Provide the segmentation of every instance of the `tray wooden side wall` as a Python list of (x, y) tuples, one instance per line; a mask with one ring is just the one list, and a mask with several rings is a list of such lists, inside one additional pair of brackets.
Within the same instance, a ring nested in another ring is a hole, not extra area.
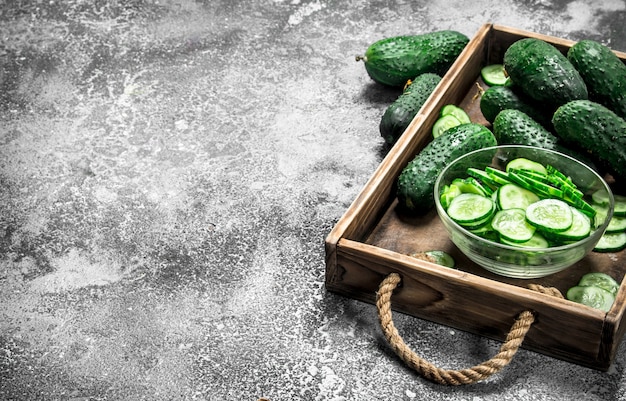
[[(515, 41), (524, 37), (536, 37), (551, 43), (564, 52), (575, 42), (492, 24), (485, 24), (479, 30), (442, 80), (422, 109), (382, 162), (354, 201), (326, 238), (326, 289), (351, 298), (373, 303), (378, 285), (391, 271), (402, 275), (401, 287), (393, 294), (392, 306), (397, 311), (502, 341), (516, 316), (525, 309), (535, 311), (537, 318), (524, 342), (524, 348), (595, 369), (608, 370), (625, 331), (624, 314), (626, 307), (626, 256), (622, 255), (587, 260), (575, 268), (547, 278), (538, 284), (560, 287), (562, 292), (572, 286), (585, 271), (605, 271), (622, 281), (613, 309), (606, 313), (527, 289), (528, 281), (505, 278), (493, 275), (474, 265), (451, 244), (434, 211), (416, 221), (403, 221), (395, 212), (395, 181), (402, 168), (431, 140), (430, 128), (437, 118), (439, 109), (446, 104), (458, 104), (466, 109), (474, 121), (486, 122), (480, 112), (476, 95), (480, 69), (484, 65), (501, 61), (505, 50)], [(413, 247), (445, 250), (453, 254), (461, 268), (450, 269), (405, 256)], [(625, 61), (626, 54), (616, 52)]]

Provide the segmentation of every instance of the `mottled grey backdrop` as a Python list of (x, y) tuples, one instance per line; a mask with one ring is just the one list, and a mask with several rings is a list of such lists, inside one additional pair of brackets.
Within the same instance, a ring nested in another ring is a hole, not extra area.
[[(324, 289), (324, 239), (385, 155), (377, 125), (384, 110), (398, 93), (374, 84), (354, 57), (374, 41), (389, 36), (452, 28), (472, 37), (483, 23), (491, 22), (570, 39), (595, 38), (618, 50), (626, 50), (625, 2), (621, 0), (352, 1), (306, 0), (241, 1), (145, 0), (110, 1), (60, 0), (0, 0), (0, 400), (255, 400), (261, 397), (278, 400), (626, 400), (626, 352), (621, 349), (613, 367), (604, 374), (523, 350), (503, 373), (471, 387), (448, 388), (426, 382), (401, 364), (383, 341), (373, 306), (330, 294)], [(414, 318), (396, 316), (396, 322), (411, 347), (441, 367), (466, 368), (495, 354), (499, 343)]]

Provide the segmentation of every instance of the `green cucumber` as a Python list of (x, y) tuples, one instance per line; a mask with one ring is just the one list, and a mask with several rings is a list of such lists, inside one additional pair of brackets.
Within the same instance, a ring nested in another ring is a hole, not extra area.
[(622, 60), (608, 47), (594, 40), (581, 40), (573, 45), (568, 51), (567, 56), (570, 61), (580, 74), (587, 86), (589, 94), (589, 99), (604, 105), (613, 111), (622, 118), (626, 118), (626, 66)]
[(555, 108), (572, 100), (587, 99), (588, 95), (586, 84), (578, 72), (564, 54), (551, 44), (538, 38), (524, 38), (518, 40), (509, 46), (505, 52), (503, 59), (504, 69), (514, 84), (519, 86), (525, 94), (548, 107)]
[(567, 103), (557, 109), (552, 119), (556, 134), (567, 145), (587, 150), (597, 163), (603, 165), (617, 175), (615, 178), (626, 178), (626, 121), (605, 106), (589, 100), (576, 100)]
[(474, 193), (462, 193), (453, 199), (447, 209), (447, 212), (451, 219), (463, 226), (472, 226), (477, 224), (475, 223), (483, 222), (491, 218), (496, 209), (494, 202), (488, 197)]
[(448, 115), (452, 115), (456, 118), (462, 123), (468, 123), (472, 121), (468, 113), (462, 108), (454, 104), (447, 104), (441, 108), (440, 113), (440, 118)]
[(602, 288), (594, 286), (574, 286), (569, 289), (566, 294), (566, 298), (571, 301), (585, 305), (605, 312), (609, 311), (615, 300), (615, 296), (610, 292)]
[(547, 176), (548, 172), (547, 168), (542, 164), (538, 162), (522, 157), (518, 157), (508, 162), (506, 166), (506, 172), (517, 169), (529, 173), (535, 173), (541, 176)]
[(505, 109), (498, 113), (494, 119), (492, 129), (500, 145), (525, 145), (538, 147), (563, 153), (583, 162), (595, 169), (596, 167), (594, 161), (590, 156), (577, 149), (572, 145), (569, 146), (557, 136), (551, 132), (526, 113), (518, 109)]
[(556, 150), (559, 139), (526, 113), (518, 109), (506, 109), (499, 112), (493, 120), (493, 131), (500, 145), (510, 144), (513, 145), (525, 145), (538, 147), (551, 150)]
[(527, 221), (526, 217), (526, 213), (524, 209), (520, 209), (512, 208), (513, 209), (500, 210), (496, 212), (491, 223), (491, 225), (495, 231), (499, 234), (501, 238), (508, 242), (517, 243), (523, 243), (529, 241), (533, 236), (535, 234), (536, 228)]
[(545, 235), (551, 240), (560, 243), (565, 243), (569, 241), (577, 241), (588, 237), (591, 233), (592, 225), (590, 217), (585, 214), (578, 209), (570, 206), (572, 213), (572, 224), (566, 231), (545, 233)]
[(619, 290), (620, 284), (611, 276), (605, 273), (599, 272), (590, 272), (583, 275), (578, 284), (580, 286), (594, 286), (602, 288), (610, 292), (615, 296)]
[(464, 34), (451, 30), (443, 30), (417, 35), (404, 35), (386, 38), (378, 41), (370, 45), (362, 56), (356, 56), (356, 60), (364, 62), (367, 73), (376, 82), (389, 86), (402, 87), (410, 80), (424, 73), (433, 73), (443, 76), (469, 42), (469, 38)]
[(433, 138), (443, 135), (447, 130), (453, 127), (463, 124), (458, 118), (453, 115), (449, 114), (450, 115), (445, 115), (438, 118), (433, 125), (432, 130), (432, 134)]
[[(614, 216), (622, 217), (626, 217), (626, 196), (618, 194), (613, 193), (614, 201)], [(592, 201), (596, 204), (602, 206), (609, 206), (609, 197), (608, 192), (604, 189), (599, 189), (592, 194)]]
[(513, 209), (521, 209), (525, 210), (530, 204), (538, 201), (541, 199), (535, 193), (527, 189), (521, 187), (515, 184), (505, 184), (499, 188), (497, 198), (497, 204), (500, 210)]
[(508, 84), (508, 77), (505, 72), (502, 64), (490, 64), (481, 68), (481, 76), (483, 80), (487, 85), (494, 86), (502, 86)]
[(415, 116), (435, 89), (441, 79), (439, 75), (432, 73), (425, 73), (418, 76), (408, 84), (401, 95), (390, 105), (386, 109), (381, 119), (379, 126), (379, 130), (381, 135), (387, 144), (393, 145), (410, 124)]
[(489, 129), (479, 123), (466, 123), (449, 129), (446, 134), (435, 138), (422, 149), (402, 170), (397, 180), (398, 210), (412, 214), (425, 214), (434, 207), (434, 185), (437, 177), (446, 165), (462, 155), (474, 150), (497, 145), (497, 141)]
[(519, 110), (527, 115), (544, 127), (550, 128), (551, 124), (550, 120), (551, 114), (547, 114), (543, 111), (533, 105), (535, 101), (522, 93), (518, 88), (517, 90), (514, 84), (509, 86), (493, 86), (484, 91), (481, 96), (479, 106), (483, 115), (488, 122), (493, 123), (499, 112), (506, 109), (510, 109)]
[(543, 199), (529, 205), (526, 210), (526, 218), (530, 224), (545, 232), (562, 232), (567, 230), (572, 226), (573, 220), (572, 208), (566, 203), (558, 199)]
[(618, 252), (626, 248), (626, 232), (622, 232), (620, 233), (607, 233), (603, 234), (593, 250), (596, 252), (603, 253)]

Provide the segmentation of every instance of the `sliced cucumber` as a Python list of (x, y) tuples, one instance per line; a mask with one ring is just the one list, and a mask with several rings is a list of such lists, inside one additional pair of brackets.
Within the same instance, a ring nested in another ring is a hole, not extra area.
[(496, 181), (484, 170), (479, 169), (477, 168), (471, 167), (467, 169), (468, 175), (477, 179), (487, 186), (489, 186), (492, 190), (496, 190), (501, 184)]
[(418, 259), (423, 260), (440, 265), (451, 268), (455, 268), (455, 261), (451, 255), (443, 251), (439, 250), (427, 250), (429, 251), (417, 252), (410, 253), (407, 255)]
[(615, 203), (614, 206), (614, 216), (622, 217), (626, 217), (626, 196), (622, 195), (614, 194)]
[(602, 235), (602, 236), (596, 245), (593, 251), (606, 253), (611, 252), (618, 252), (626, 248), (626, 232), (622, 232), (620, 233), (606, 233)]
[(462, 193), (460, 188), (453, 184), (444, 186), (439, 198), (441, 204), (444, 209), (447, 209), (454, 198)]
[(544, 197), (563, 198), (563, 193), (560, 189), (533, 178), (523, 176), (514, 171), (510, 171), (508, 174), (510, 180), (515, 183), (524, 188), (536, 193), (537, 194)]
[(453, 116), (462, 123), (470, 123), (471, 121), (470, 117), (464, 109), (460, 107), (453, 104), (449, 104), (444, 106), (443, 106), (440, 112), (440, 117), (443, 117), (447, 115), (451, 115)]
[(481, 70), (481, 76), (485, 83), (491, 86), (503, 86), (507, 84), (508, 78), (505, 72), (503, 64), (491, 64), (484, 66)]
[(488, 166), (485, 169), (485, 170), (493, 181), (497, 183), (498, 185), (502, 185), (507, 184), (512, 182), (510, 179), (509, 175), (504, 171)]
[[(626, 231), (626, 217), (615, 216), (615, 213), (609, 222), (605, 232), (610, 234), (614, 233), (618, 233)], [(604, 206), (595, 205), (594, 208), (596, 212), (596, 216), (595, 223), (596, 227), (600, 227), (605, 220), (608, 213), (608, 207)]]
[(582, 286), (578, 285), (570, 288), (567, 292), (566, 296), (568, 300), (579, 303), (607, 312), (609, 311), (615, 300), (615, 296), (610, 292), (602, 288), (594, 286)]
[(550, 239), (561, 243), (577, 241), (585, 238), (589, 236), (591, 232), (591, 226), (592, 226), (590, 217), (579, 210), (570, 206), (573, 219), (570, 228), (564, 231), (558, 232), (552, 232), (548, 235)]
[(508, 241), (516, 243), (521, 243), (529, 241), (535, 233), (536, 228), (527, 222), (526, 217), (526, 213), (524, 209), (508, 209), (506, 210), (501, 210), (496, 212), (491, 223), (492, 228), (499, 233), (501, 238)]
[(464, 178), (457, 178), (452, 181), (451, 185), (454, 185), (458, 187), (462, 193), (473, 193), (478, 194), (484, 196), (489, 196), (493, 192), (489, 187), (489, 189), (481, 184), (476, 179), (472, 177)]
[(476, 194), (470, 193), (462, 193), (454, 198), (450, 203), (447, 212), (451, 219), (462, 225), (469, 226), (476, 226), (476, 223), (481, 223), (489, 219), (495, 211), (495, 205), (490, 198)]
[(578, 286), (594, 286), (602, 288), (608, 291), (615, 296), (619, 289), (620, 285), (614, 278), (609, 275), (605, 273), (599, 272), (591, 272), (584, 275), (580, 280)]
[[(626, 217), (626, 196), (622, 195), (614, 194), (613, 195), (615, 201), (614, 206), (614, 216), (622, 217)], [(596, 204), (605, 207), (609, 205), (609, 199), (608, 192), (604, 189), (602, 189), (597, 191), (592, 194), (592, 201)]]
[(499, 188), (497, 200), (498, 207), (502, 210), (509, 209), (521, 209), (525, 210), (530, 204), (540, 200), (540, 198), (533, 192), (514, 184), (505, 184)]
[(560, 232), (568, 230), (572, 226), (573, 220), (572, 208), (566, 203), (558, 199), (543, 199), (529, 205), (526, 211), (526, 218), (530, 224), (547, 232)]
[(449, 254), (443, 251), (439, 250), (430, 250), (423, 253), (433, 258), (437, 264), (451, 268), (454, 268), (456, 263), (453, 257)]
[(626, 217), (614, 216), (611, 219), (607, 227), (606, 232), (607, 233), (618, 233), (626, 231)]
[(436, 138), (442, 135), (449, 129), (462, 124), (460, 120), (453, 115), (449, 114), (441, 117), (437, 119), (433, 125), (432, 132), (433, 138)]
[(547, 174), (547, 170), (545, 166), (538, 162), (533, 161), (526, 158), (521, 157), (512, 160), (507, 163), (506, 168), (507, 172), (514, 169), (525, 170), (535, 172), (545, 176)]
[(550, 245), (547, 239), (538, 232), (535, 232), (529, 241), (521, 242), (515, 242), (506, 240), (503, 236), (499, 239), (502, 243), (514, 246), (525, 248), (548, 248)]

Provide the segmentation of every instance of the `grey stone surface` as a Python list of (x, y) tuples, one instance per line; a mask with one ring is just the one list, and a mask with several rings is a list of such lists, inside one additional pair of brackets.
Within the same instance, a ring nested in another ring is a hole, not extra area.
[[(626, 400), (625, 352), (622, 346), (609, 372), (599, 372), (521, 349), (506, 370), (477, 385), (451, 388), (429, 383), (404, 366), (383, 341), (374, 306), (328, 293), (324, 287), (324, 239), (385, 155), (377, 124), (385, 107), (397, 94), (374, 84), (354, 57), (374, 41), (392, 35), (453, 28), (472, 37), (483, 23), (492, 22), (571, 39), (596, 38), (619, 50), (626, 50), (625, 6), (624, 0), (450, 1), (204, 0), (50, 1), (0, 1), (0, 400), (255, 400), (263, 396), (273, 400)], [(433, 363), (454, 369), (470, 366), (495, 354), (500, 343), (401, 314), (395, 319), (408, 344)]]

